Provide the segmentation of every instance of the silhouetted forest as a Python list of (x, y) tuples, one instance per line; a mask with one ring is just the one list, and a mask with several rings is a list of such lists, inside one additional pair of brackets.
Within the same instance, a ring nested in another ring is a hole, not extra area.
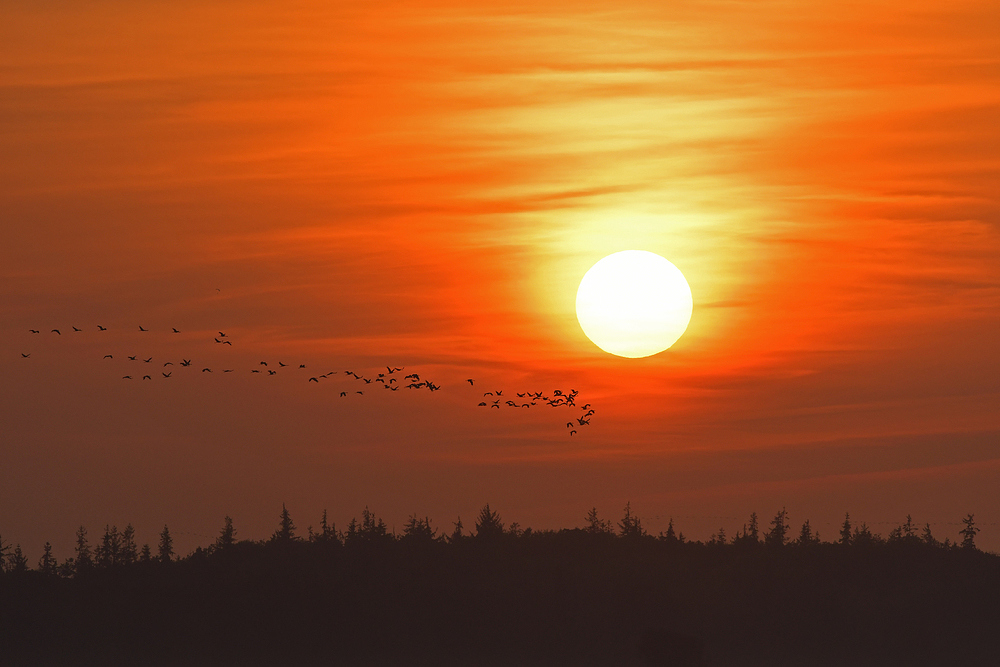
[(835, 541), (821, 541), (806, 520), (796, 531), (783, 510), (762, 526), (755, 513), (735, 536), (719, 533), (707, 541), (689, 541), (671, 525), (659, 535), (649, 535), (627, 504), (620, 521), (604, 520), (592, 509), (585, 528), (537, 531), (505, 523), (488, 504), (468, 531), (459, 520), (442, 532), (427, 517), (412, 516), (398, 536), (368, 509), (340, 531), (323, 515), (317, 530), (299, 531), (283, 506), (273, 535), (265, 541), (240, 540), (232, 519), (226, 516), (215, 543), (178, 558), (165, 525), (155, 546), (137, 546), (133, 527), (107, 527), (99, 538), (80, 527), (73, 557), (58, 563), (47, 543), (38, 564), (29, 564), (20, 549), (0, 540), (0, 662), (6, 665), (120, 664), (137, 665), (814, 665), (949, 665), (996, 664), (1000, 638), (1000, 557), (977, 549), (974, 515), (966, 516), (956, 540), (941, 541), (908, 518), (884, 538), (846, 516)]

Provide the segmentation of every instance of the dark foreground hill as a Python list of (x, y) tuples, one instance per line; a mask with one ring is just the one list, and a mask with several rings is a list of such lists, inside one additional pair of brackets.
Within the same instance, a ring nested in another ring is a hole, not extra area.
[(93, 568), (69, 577), (29, 570), (0, 574), (0, 663), (7, 665), (628, 665), (852, 665), (989, 665), (1000, 659), (1000, 558), (977, 550), (926, 545), (916, 541), (872, 544), (702, 544), (657, 538), (566, 530), (509, 535), (501, 534), (448, 540), (384, 537), (368, 540), (238, 542), (199, 551), (176, 562), (137, 562), (123, 567)]

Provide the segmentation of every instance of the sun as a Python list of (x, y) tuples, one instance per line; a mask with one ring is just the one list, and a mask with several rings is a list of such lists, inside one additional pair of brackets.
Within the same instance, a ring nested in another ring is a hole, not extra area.
[(671, 347), (685, 331), (691, 319), (693, 303), (690, 287), (680, 270), (666, 259), (652, 252), (636, 250), (627, 250), (609, 255), (598, 261), (586, 272), (579, 285), (576, 302), (577, 317), (584, 332), (590, 340), (603, 350), (618, 356), (633, 358), (651, 356)]

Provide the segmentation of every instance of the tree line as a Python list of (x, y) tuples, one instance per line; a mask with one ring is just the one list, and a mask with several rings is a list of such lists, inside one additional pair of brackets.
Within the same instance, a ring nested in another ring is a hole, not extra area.
[[(353, 517), (344, 530), (338, 530), (324, 509), (317, 530), (309, 525), (305, 535), (299, 535), (289, 510), (283, 503), (277, 527), (269, 539), (243, 542), (257, 545), (303, 543), (329, 548), (360, 544), (423, 543), (456, 544), (469, 539), (489, 542), (502, 540), (513, 541), (528, 539), (537, 534), (556, 534), (577, 531), (601, 539), (638, 540), (696, 547), (728, 548), (777, 547), (808, 547), (823, 544), (835, 544), (845, 547), (909, 546), (949, 550), (958, 549), (976, 551), (975, 539), (980, 530), (971, 513), (962, 518), (963, 528), (957, 533), (960, 539), (939, 541), (933, 534), (929, 522), (918, 528), (910, 515), (884, 537), (870, 529), (865, 522), (855, 525), (847, 512), (835, 541), (823, 541), (807, 518), (795, 534), (785, 507), (778, 511), (767, 526), (762, 528), (756, 512), (751, 513), (746, 524), (730, 538), (722, 527), (706, 541), (691, 541), (675, 529), (672, 517), (666, 530), (654, 535), (649, 533), (627, 502), (620, 521), (601, 518), (595, 506), (587, 513), (583, 529), (533, 531), (514, 522), (506, 526), (499, 513), (487, 503), (480, 511), (472, 531), (466, 531), (460, 517), (455, 521), (450, 531), (443, 532), (433, 526), (430, 517), (410, 516), (399, 534), (389, 530), (385, 522), (365, 507), (359, 519)], [(17, 573), (35, 570), (44, 574), (69, 578), (93, 571), (156, 563), (167, 563), (183, 559), (175, 552), (169, 527), (164, 525), (155, 548), (148, 544), (136, 545), (134, 526), (130, 524), (120, 531), (116, 525), (106, 525), (101, 539), (92, 545), (86, 527), (80, 526), (75, 535), (74, 555), (60, 562), (53, 556), (51, 542), (46, 542), (36, 566), (32, 568), (20, 545), (11, 545), (0, 536), (0, 573)], [(211, 546), (197, 548), (189, 557), (230, 549), (238, 543), (233, 519), (226, 515), (220, 533)]]

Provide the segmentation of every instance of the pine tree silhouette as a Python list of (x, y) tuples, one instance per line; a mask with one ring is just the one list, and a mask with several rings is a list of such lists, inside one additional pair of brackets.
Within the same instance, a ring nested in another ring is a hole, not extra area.
[(158, 548), (158, 560), (163, 563), (171, 562), (175, 556), (173, 546), (173, 541), (166, 523), (160, 534), (160, 538)]

